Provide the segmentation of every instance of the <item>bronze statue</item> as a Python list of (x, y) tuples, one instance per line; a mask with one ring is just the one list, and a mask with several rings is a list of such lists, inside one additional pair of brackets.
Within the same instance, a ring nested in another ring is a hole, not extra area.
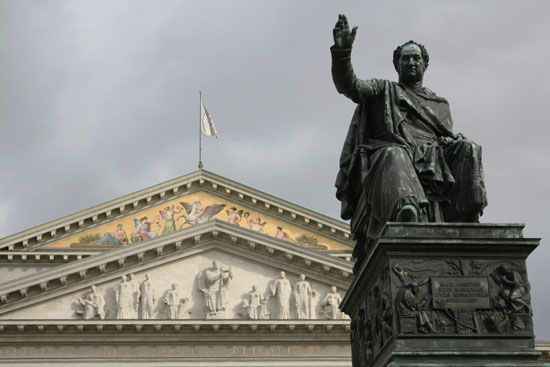
[(351, 228), (358, 241), (353, 254), (357, 258), (356, 268), (361, 264), (368, 243), (376, 239), (387, 221), (410, 222), (477, 222), (487, 204), (481, 157), (481, 147), (465, 137), (452, 131), (452, 121), (448, 101), (422, 86), (423, 76), (429, 62), (429, 55), (423, 45), (411, 40), (394, 50), (393, 63), (399, 77), (398, 82), (377, 79), (361, 80), (355, 76), (351, 62), (351, 51), (358, 27), (350, 30), (346, 16), (340, 15), (333, 31), (334, 44), (331, 48), (332, 58), (332, 75), (337, 91), (358, 104), (352, 119), (340, 158), (340, 170), (336, 179), (337, 197), (342, 203), (342, 219), (351, 219)]

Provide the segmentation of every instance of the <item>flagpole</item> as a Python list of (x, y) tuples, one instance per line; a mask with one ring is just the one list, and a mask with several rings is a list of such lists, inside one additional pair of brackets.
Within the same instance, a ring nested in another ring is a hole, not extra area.
[(202, 154), (202, 135), (201, 128), (202, 108), (202, 94), (200, 90), (199, 92), (199, 127), (198, 131), (199, 135), (199, 160), (198, 167), (199, 169), (203, 169)]

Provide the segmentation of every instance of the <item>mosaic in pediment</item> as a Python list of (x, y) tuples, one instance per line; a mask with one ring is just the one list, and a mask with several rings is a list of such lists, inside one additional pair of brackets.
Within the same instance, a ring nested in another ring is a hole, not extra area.
[(149, 240), (216, 219), (266, 235), (290, 242), (304, 247), (333, 250), (348, 250), (349, 246), (301, 228), (295, 225), (250, 209), (220, 197), (204, 192), (198, 192), (193, 194), (183, 196), (165, 203), (141, 210), (128, 215), (47, 244), (43, 248), (48, 249), (77, 248), (81, 249), (90, 248), (106, 248), (128, 246), (143, 241)]

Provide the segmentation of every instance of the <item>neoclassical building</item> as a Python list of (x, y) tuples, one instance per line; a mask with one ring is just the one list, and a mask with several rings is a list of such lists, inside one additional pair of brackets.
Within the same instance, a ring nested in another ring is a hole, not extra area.
[(110, 366), (351, 366), (348, 319), (337, 308), (350, 283), (352, 275), (351, 251), (353, 244), (347, 224), (201, 169), (187, 175), (93, 207), (4, 238), (0, 242), (0, 364), (24, 366), (57, 366), (61, 365)]
[[(189, 174), (4, 238), (0, 240), (0, 365), (16, 366), (240, 366), (351, 366), (350, 321), (337, 307), (351, 282), (353, 241), (347, 224), (204, 170)], [(547, 361), (550, 349), (547, 342), (539, 342), (538, 347)]]

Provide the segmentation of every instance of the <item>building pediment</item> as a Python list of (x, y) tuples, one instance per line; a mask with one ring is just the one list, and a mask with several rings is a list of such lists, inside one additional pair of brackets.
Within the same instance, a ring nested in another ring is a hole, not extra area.
[(303, 247), (325, 249), (336, 253), (350, 251), (352, 246), (349, 229), (347, 224), (206, 171), (202, 170), (105, 203), (77, 213), (13, 235), (0, 240), (0, 248), (3, 252), (42, 252), (46, 251), (95, 252), (110, 251), (118, 246), (131, 244), (172, 233), (212, 219), (220, 220), (270, 236), (292, 242)]
[[(104, 317), (108, 319), (117, 319), (116, 293), (122, 276), (133, 274), (136, 287), (148, 276), (155, 289), (154, 318), (168, 318), (165, 299), (174, 283), (180, 299), (187, 299), (182, 318), (202, 319), (206, 318), (204, 298), (199, 286), (201, 273), (215, 261), (227, 272), (231, 272), (226, 301), (228, 305), (224, 314), (219, 318), (236, 319), (241, 318), (241, 304), (254, 285), (263, 298), (271, 293), (281, 271), (285, 271), (292, 287), (299, 281), (299, 275), (304, 274), (311, 290), (316, 292), (312, 313), (323, 314), (322, 300), (335, 285), (341, 294), (349, 285), (351, 274), (351, 263), (334, 257), (323, 251), (302, 247), (291, 242), (267, 236), (224, 222), (214, 220), (156, 238), (83, 259), (13, 281), (0, 287), (0, 319), (72, 319), (79, 317), (78, 303), (89, 291), (91, 286), (95, 286), (105, 302)], [(135, 299), (134, 303), (135, 319), (139, 317)], [(291, 317), (297, 317), (291, 301)], [(269, 302), (274, 302), (277, 296), (273, 295)], [(325, 317), (321, 315), (312, 318)]]

